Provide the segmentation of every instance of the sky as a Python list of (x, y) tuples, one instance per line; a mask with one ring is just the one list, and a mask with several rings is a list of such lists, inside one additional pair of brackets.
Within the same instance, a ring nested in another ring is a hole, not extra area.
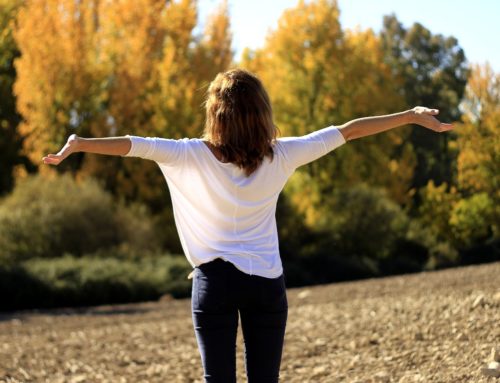
[[(488, 61), (496, 72), (500, 72), (500, 0), (380, 0), (338, 0), (340, 11), (340, 20), (342, 27), (351, 29), (359, 26), (363, 29), (370, 28), (377, 32), (381, 29), (384, 15), (395, 13), (399, 21), (406, 27), (410, 27), (414, 22), (418, 22), (435, 34), (440, 34), (457, 38), (460, 46), (464, 49), (468, 61), (472, 63), (484, 63)], [(231, 19), (233, 35), (233, 46), (238, 60), (244, 47), (257, 48), (263, 46), (268, 30), (277, 28), (277, 22), (283, 11), (298, 4), (298, 0), (228, 0), (229, 11)], [(199, 24), (202, 25), (208, 15), (216, 10), (222, 0), (199, 0)]]

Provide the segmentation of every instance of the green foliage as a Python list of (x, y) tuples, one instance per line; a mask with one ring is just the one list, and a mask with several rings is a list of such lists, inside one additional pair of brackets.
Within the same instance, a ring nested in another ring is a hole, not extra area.
[(172, 256), (150, 257), (134, 261), (120, 260), (113, 258), (80, 257), (65, 256), (57, 259), (32, 259), (15, 266), (0, 265), (0, 295), (3, 297), (0, 304), (0, 310), (70, 306), (82, 306), (158, 299), (162, 294), (170, 294), (175, 297), (186, 297), (190, 294), (191, 282), (186, 278), (191, 269), (184, 257)]
[(102, 189), (97, 182), (88, 179), (78, 183), (68, 175), (47, 179), (40, 176), (29, 177), (18, 184), (12, 194), (5, 198), (0, 205), (0, 257), (16, 261), (34, 257), (57, 257), (66, 252), (78, 255), (121, 245), (148, 251), (157, 247), (152, 222), (145, 208), (135, 206), (130, 208), (114, 203), (111, 196)]
[[(403, 237), (409, 220), (398, 204), (392, 201), (384, 190), (370, 187), (365, 184), (359, 184), (348, 188), (332, 190), (329, 195), (315, 196), (313, 192), (315, 186), (311, 186), (311, 191), (305, 193), (310, 195), (309, 199), (304, 201), (304, 208), (303, 213), (307, 216), (306, 221), (310, 229), (327, 237), (332, 241), (341, 254), (347, 254), (351, 256), (364, 256), (374, 258), (383, 258), (391, 254), (394, 243), (397, 238)], [(292, 182), (287, 192), (294, 191), (297, 186)], [(301, 186), (304, 180), (300, 177), (295, 179)], [(310, 185), (315, 181), (309, 180)], [(311, 208), (315, 213), (310, 213)]]
[[(384, 190), (369, 187), (365, 184), (360, 184), (347, 189), (333, 189), (329, 196), (318, 197), (314, 192), (315, 186), (310, 184), (301, 197), (304, 206), (302, 221), (297, 219), (298, 211), (294, 212), (290, 205), (286, 205), (279, 210), (286, 215), (280, 219), (285, 223), (287, 238), (281, 238), (282, 255), (289, 285), (300, 285), (331, 282), (390, 274), (422, 271), (426, 266), (432, 251), (428, 246), (435, 243), (416, 221), (412, 221), (401, 207), (389, 198)], [(311, 181), (298, 176), (286, 191), (293, 194), (288, 198), (294, 198), (296, 189), (305, 183), (309, 185)], [(295, 236), (289, 234), (291, 230)]]
[(466, 198), (460, 199), (454, 206), (450, 216), (450, 224), (454, 238), (458, 245), (463, 248), (483, 242), (492, 236), (492, 223), (494, 211), (494, 206), (493, 201), (489, 195), (485, 193), (479, 193)]
[(436, 186), (431, 180), (426, 187), (420, 189), (421, 203), (418, 209), (418, 222), (430, 232), (426, 237), (433, 239), (425, 243), (430, 248), (456, 248), (449, 253), (453, 258), (456, 257), (456, 250), (464, 250), (472, 246), (477, 245), (495, 237), (495, 229), (498, 224), (496, 220), (497, 209), (494, 201), (495, 197), (485, 192), (478, 192), (467, 197), (460, 194), (455, 187), (449, 187), (446, 183)]
[(326, 201), (329, 219), (326, 226), (332, 233), (342, 253), (379, 259), (389, 256), (393, 251), (396, 239), (404, 237), (408, 223), (408, 219), (400, 206), (387, 197), (386, 192), (382, 189), (371, 188), (364, 184), (361, 184), (348, 189), (341, 189), (334, 192), (330, 201)]
[(414, 225), (411, 226), (408, 233), (408, 237), (426, 247), (429, 252), (429, 260), (425, 268), (432, 269), (447, 267), (458, 264), (459, 254), (452, 233), (452, 229), (450, 223), (450, 214), (460, 197), (455, 187), (447, 185), (446, 183), (436, 186), (432, 180), (427, 185), (419, 190), (420, 204), (417, 211), (417, 216), (413, 220)]
[[(385, 53), (385, 60), (391, 67), (395, 80), (401, 82), (401, 90), (408, 106), (423, 105), (440, 109), (440, 118), (446, 121), (457, 121), (460, 117), (459, 104), (463, 96), (469, 73), (464, 52), (455, 38), (432, 34), (428, 29), (418, 23), (413, 24), (410, 28), (404, 28), (394, 15), (384, 17), (384, 25), (380, 35)], [(448, 149), (448, 141), (453, 139), (453, 134), (439, 135), (429, 130), (413, 126), (409, 139), (414, 148), (417, 162), (412, 184), (413, 188), (417, 189), (425, 185), (431, 179), (439, 184), (443, 182), (451, 183), (453, 164), (456, 159)], [(417, 199), (419, 194), (414, 194)]]
[(427, 185), (419, 190), (421, 203), (418, 209), (418, 219), (422, 226), (426, 227), (438, 241), (442, 242), (451, 241), (450, 213), (460, 197), (455, 187), (450, 187), (446, 183), (436, 186), (432, 180)]
[[(456, 233), (463, 244), (467, 242), (466, 235), (473, 235), (472, 241), (478, 240), (481, 236), (486, 237), (486, 231), (491, 232), (491, 238), (500, 238), (500, 135), (498, 129), (500, 125), (500, 73), (495, 73), (488, 64), (473, 66), (472, 74), (468, 84), (465, 97), (462, 105), (464, 110), (463, 122), (458, 129), (458, 137), (456, 149), (459, 151), (457, 165), (457, 183), (462, 195), (467, 198), (468, 202), (464, 202), (461, 211), (454, 212), (453, 220), (461, 234)], [(476, 195), (473, 200), (469, 200), (472, 195)], [(467, 213), (467, 206), (472, 210)], [(463, 225), (471, 227), (466, 230)], [(469, 215), (465, 219), (464, 214)], [(476, 215), (475, 219), (470, 215)], [(469, 221), (468, 225), (463, 221)]]
[[(451, 241), (440, 236), (433, 226), (426, 224), (422, 219), (414, 218), (410, 220), (404, 243), (406, 240), (410, 248), (404, 248), (394, 254), (401, 259), (402, 263), (398, 264), (392, 264), (389, 268), (394, 270), (394, 273), (398, 273), (398, 270), (417, 271), (421, 271), (422, 269), (431, 270), (458, 265), (458, 252)], [(415, 267), (415, 261), (421, 265), (420, 269)], [(439, 221), (440, 217), (437, 215), (435, 220)], [(411, 249), (415, 250), (412, 253)]]

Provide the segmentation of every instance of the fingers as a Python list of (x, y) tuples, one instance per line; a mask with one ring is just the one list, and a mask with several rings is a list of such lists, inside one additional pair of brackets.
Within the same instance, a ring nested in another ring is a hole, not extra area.
[(432, 115), (437, 115), (439, 114), (439, 110), (438, 109), (424, 108), (423, 107), (422, 113)]
[(48, 154), (48, 155), (42, 158), (43, 163), (53, 165), (57, 165), (62, 161), (61, 156), (52, 154)]
[(47, 157), (43, 157), (42, 160), (44, 164), (56, 164), (54, 160), (50, 158)]
[(432, 129), (434, 131), (439, 133), (449, 131), (453, 129), (455, 127), (451, 124), (447, 123), (437, 123), (437, 124), (429, 128)]
[(453, 130), (454, 127), (453, 124), (446, 123), (442, 123), (438, 121), (433, 121), (433, 122), (426, 124), (422, 124), (422, 126), (439, 133), (448, 131)]
[(438, 131), (441, 132), (443, 132), (451, 130), (454, 128), (453, 124), (445, 123), (441, 123)]
[(42, 158), (43, 163), (53, 165), (57, 165), (61, 162), (72, 153), (75, 151), (75, 147), (78, 137), (76, 134), (71, 134), (68, 138), (66, 143), (57, 154), (49, 154)]
[(424, 114), (433, 115), (437, 115), (439, 114), (439, 110), (438, 109), (434, 109), (421, 106), (418, 106), (413, 109), (416, 114)]

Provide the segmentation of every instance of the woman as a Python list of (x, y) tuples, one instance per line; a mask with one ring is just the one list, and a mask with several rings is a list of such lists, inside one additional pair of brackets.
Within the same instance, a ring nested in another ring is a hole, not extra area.
[(245, 70), (235, 69), (218, 75), (209, 87), (206, 104), (206, 123), (203, 137), (199, 139), (180, 139), (146, 138), (134, 136), (86, 139), (71, 135), (66, 144), (57, 154), (50, 154), (43, 158), (44, 163), (56, 165), (74, 152), (83, 152), (144, 158), (157, 162), (169, 187), (173, 205), (175, 221), (184, 251), (194, 270), (192, 293), (192, 315), (206, 382), (236, 382), (235, 348), (239, 313), (245, 344), (245, 358), (248, 381), (261, 383), (278, 381), (288, 307), (282, 265), (279, 253), (275, 214), (278, 195), (295, 169), (320, 157), (351, 140), (378, 133), (409, 123), (418, 124), (438, 132), (451, 130), (453, 125), (440, 123), (435, 117), (437, 110), (420, 107), (395, 114), (357, 119), (337, 127), (331, 126), (301, 137), (278, 138), (268, 95), (258, 78)]

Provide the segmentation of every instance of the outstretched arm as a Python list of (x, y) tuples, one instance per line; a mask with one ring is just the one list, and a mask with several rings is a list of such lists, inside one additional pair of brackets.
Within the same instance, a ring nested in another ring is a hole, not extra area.
[(408, 124), (417, 124), (437, 132), (443, 132), (451, 130), (453, 126), (452, 124), (442, 123), (434, 117), (440, 112), (436, 109), (431, 109), (419, 106), (407, 111), (386, 115), (361, 118), (350, 121), (338, 127), (345, 139), (347, 141), (375, 134), (400, 126)]
[(57, 165), (71, 154), (77, 152), (84, 152), (108, 155), (124, 156), (131, 150), (131, 142), (130, 138), (126, 137), (93, 138), (85, 138), (79, 137), (75, 134), (71, 134), (63, 148), (56, 154), (49, 154), (41, 159), (46, 164)]
[(453, 129), (452, 125), (439, 122), (434, 116), (438, 115), (438, 110), (424, 107), (416, 107), (408, 111), (387, 115), (361, 118), (353, 120), (339, 126), (332, 126), (318, 130), (306, 135), (298, 137), (288, 137), (278, 139), (280, 146), (287, 159), (287, 163), (293, 169), (311, 162), (346, 143), (346, 141), (379, 133), (400, 126), (408, 124), (417, 124), (437, 132), (444, 132)]

